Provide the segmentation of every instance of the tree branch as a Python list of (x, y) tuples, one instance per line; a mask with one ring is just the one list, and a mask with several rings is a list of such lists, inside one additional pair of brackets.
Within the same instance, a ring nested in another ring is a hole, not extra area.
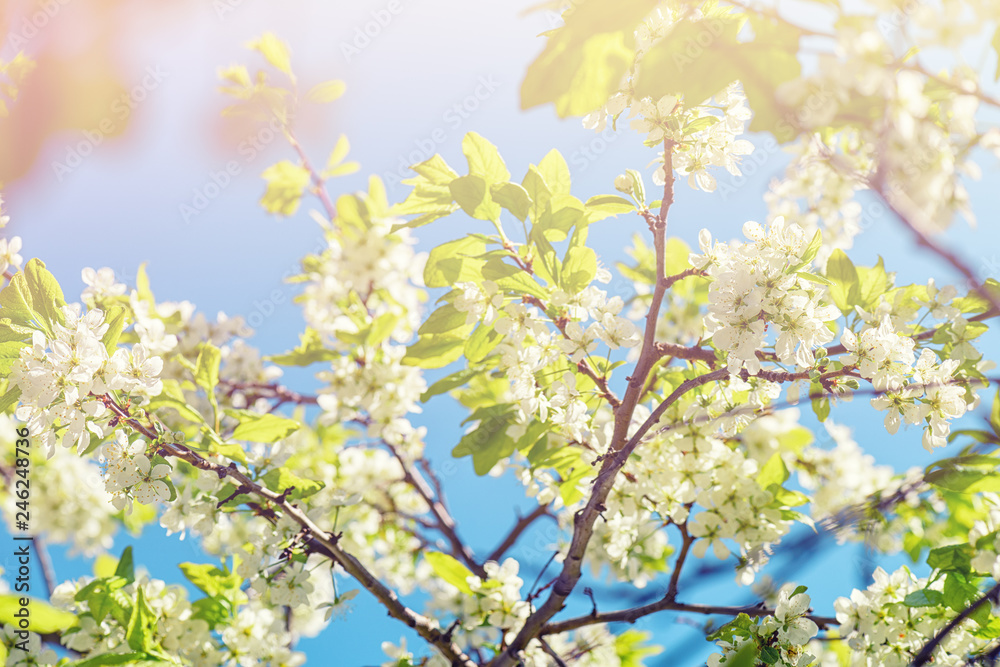
[(933, 652), (950, 633), (962, 622), (967, 619), (986, 602), (995, 601), (1000, 597), (1000, 583), (997, 583), (978, 600), (965, 609), (953, 619), (943, 628), (924, 646), (911, 663), (912, 667), (919, 667), (931, 661)]
[[(714, 615), (736, 616), (742, 613), (752, 617), (772, 616), (775, 610), (760, 605), (734, 606), (721, 606), (683, 603), (664, 598), (658, 601), (642, 606), (618, 611), (586, 615), (547, 625), (542, 630), (542, 635), (558, 634), (598, 623), (626, 622), (632, 623), (645, 616), (662, 611), (674, 611)], [(804, 615), (815, 623), (821, 629), (827, 629), (840, 625), (836, 618), (813, 615)]]
[(456, 523), (441, 498), (435, 495), (426, 481), (421, 474), (402, 454), (397, 447), (382, 440), (400, 464), (404, 474), (404, 479), (423, 499), (436, 520), (432, 527), (446, 537), (452, 548), (453, 555), (460, 559), (479, 577), (485, 579), (487, 575), (482, 565), (478, 563), (473, 552), (458, 536)]
[(495, 548), (487, 558), (489, 560), (498, 562), (503, 556), (516, 542), (524, 531), (538, 519), (544, 516), (552, 516), (547, 505), (540, 505), (528, 515), (518, 518), (514, 526), (499, 545)]
[(220, 479), (231, 478), (241, 490), (257, 495), (279, 509), (301, 526), (309, 536), (309, 542), (340, 565), (387, 608), (389, 615), (401, 621), (416, 631), (420, 636), (433, 645), (454, 665), (465, 667), (474, 667), (475, 663), (447, 636), (437, 628), (433, 620), (415, 612), (404, 605), (393, 591), (380, 582), (359, 560), (339, 547), (337, 537), (325, 532), (295, 505), (288, 501), (285, 491), (279, 494), (258, 484), (238, 469), (234, 463), (224, 466), (210, 461), (181, 445), (160, 441), (158, 434), (152, 427), (144, 425), (116, 403), (110, 395), (104, 395), (103, 400), (120, 420), (145, 436), (158, 446), (163, 454), (183, 460), (196, 468), (216, 474)]
[[(657, 420), (649, 421), (627, 442), (629, 426), (646, 379), (658, 356), (655, 346), (655, 335), (660, 305), (665, 292), (665, 235), (667, 215), (673, 200), (674, 177), (672, 163), (672, 142), (664, 140), (664, 193), (659, 214), (656, 218), (647, 212), (645, 216), (653, 234), (656, 257), (656, 285), (648, 314), (640, 356), (621, 404), (615, 410), (615, 422), (609, 450), (604, 459), (585, 507), (575, 514), (573, 536), (561, 570), (546, 601), (526, 619), (525, 623), (511, 643), (491, 661), (490, 667), (511, 667), (518, 662), (517, 654), (533, 639), (538, 636), (547, 621), (562, 608), (581, 576), (583, 557), (593, 532), (595, 522), (605, 508), (604, 503), (614, 484), (615, 478), (644, 433)], [(664, 403), (675, 401), (687, 391), (710, 380), (703, 376), (683, 383)]]

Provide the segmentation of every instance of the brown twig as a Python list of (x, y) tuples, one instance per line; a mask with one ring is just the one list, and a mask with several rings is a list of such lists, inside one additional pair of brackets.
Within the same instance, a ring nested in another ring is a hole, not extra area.
[(464, 562), (474, 574), (484, 579), (486, 578), (486, 572), (482, 565), (477, 561), (473, 552), (460, 538), (457, 533), (457, 525), (440, 496), (436, 496), (422, 475), (395, 446), (383, 441), (387, 447), (399, 463), (403, 471), (404, 479), (423, 499), (436, 520), (430, 527), (445, 536), (452, 548), (452, 555)]
[(995, 602), (1000, 596), (1000, 583), (997, 583), (979, 599), (966, 608), (953, 619), (944, 627), (924, 646), (911, 663), (912, 667), (921, 667), (932, 660), (933, 652), (950, 633), (961, 623), (987, 602)]
[[(714, 615), (736, 616), (742, 613), (752, 617), (773, 616), (774, 610), (759, 605), (735, 606), (721, 606), (683, 603), (664, 598), (653, 603), (623, 610), (581, 616), (545, 626), (542, 631), (542, 635), (558, 634), (598, 623), (625, 622), (633, 623), (640, 618), (662, 611), (674, 611)], [(821, 629), (827, 629), (840, 625), (836, 618), (813, 615), (805, 615)]]
[[(618, 452), (617, 456), (606, 456), (585, 507), (575, 514), (573, 534), (562, 568), (546, 601), (527, 618), (521, 629), (511, 643), (491, 661), (490, 667), (512, 667), (518, 660), (517, 655), (533, 638), (537, 637), (548, 620), (562, 608), (581, 576), (583, 556), (593, 533), (595, 522), (605, 508), (604, 503), (613, 486), (617, 474), (638, 442), (635, 438), (626, 443), (628, 429), (646, 379), (658, 356), (655, 347), (655, 335), (659, 309), (665, 290), (665, 235), (668, 211), (673, 201), (674, 175), (672, 165), (672, 142), (664, 140), (664, 192), (658, 217), (644, 212), (653, 236), (656, 255), (656, 282), (652, 302), (648, 313), (641, 352), (621, 403), (615, 409), (615, 423), (609, 453)], [(676, 401), (680, 391), (686, 391), (698, 385), (688, 381), (672, 395)]]
[[(324, 531), (282, 493), (277, 493), (262, 486), (248, 477), (233, 464), (225, 466), (209, 461), (197, 453), (175, 443), (159, 442), (161, 453), (183, 460), (198, 469), (212, 473), (223, 479), (228, 477), (241, 487), (245, 487), (291, 518), (306, 531), (314, 548), (329, 557), (342, 567), (385, 606), (389, 614), (413, 629), (422, 637), (437, 648), (452, 664), (467, 667), (474, 667), (475, 663), (436, 626), (436, 622), (406, 607), (399, 599), (395, 592), (388, 588), (357, 559), (339, 546), (337, 537)], [(143, 424), (130, 415), (109, 396), (105, 394), (104, 399), (109, 407), (122, 421), (154, 442), (160, 438), (154, 429)]]
[(489, 560), (498, 562), (503, 556), (516, 542), (524, 531), (538, 519), (544, 516), (553, 516), (549, 511), (548, 505), (539, 505), (537, 508), (527, 515), (518, 518), (514, 526), (499, 545), (493, 550), (487, 558)]

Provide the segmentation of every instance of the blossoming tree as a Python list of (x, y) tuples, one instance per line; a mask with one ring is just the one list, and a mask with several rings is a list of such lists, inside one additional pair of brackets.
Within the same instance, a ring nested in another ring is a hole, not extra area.
[[(525, 108), (548, 103), (596, 130), (627, 123), (657, 165), (651, 174), (630, 168), (613, 183), (615, 194), (574, 193), (566, 161), (556, 150), (512, 173), (496, 146), (472, 131), (461, 142), (468, 168), (455, 168), (438, 155), (414, 166), (407, 198), (391, 204), (378, 177), (364, 191), (333, 197), (331, 179), (357, 170), (343, 136), (322, 168), (309, 161), (293, 130), (297, 88), (288, 49), (270, 33), (250, 44), (266, 63), (254, 74), (238, 65), (220, 73), (234, 112), (281, 124), (293, 156), (265, 170), (264, 209), (289, 217), (308, 199), (328, 247), (302, 260), (300, 300), (307, 326), (293, 350), (264, 357), (244, 340), (250, 333), (238, 318), (209, 321), (190, 304), (158, 301), (141, 266), (134, 286), (119, 283), (111, 269), (85, 270), (79, 303), (71, 303), (41, 259), (23, 260), (19, 237), (0, 240), (0, 367), (3, 379), (3, 512), (14, 535), (30, 487), (34, 542), (64, 543), (94, 560), (93, 577), (56, 583), (33, 601), (30, 628), (17, 622), (18, 592), (0, 596), (1, 652), (8, 664), (298, 665), (297, 637), (318, 634), (363, 590), (427, 645), (384, 644), (389, 665), (640, 665), (653, 648), (646, 635), (615, 624), (655, 614), (708, 615), (712, 666), (994, 664), (1000, 652), (1000, 471), (1000, 399), (977, 341), (1000, 310), (1000, 284), (980, 278), (939, 239), (957, 214), (972, 216), (965, 183), (1000, 146), (1000, 131), (982, 125), (1000, 104), (987, 90), (992, 78), (964, 64), (969, 48), (1000, 49), (999, 4), (984, 0), (915, 5), (882, 0), (860, 8), (819, 1), (827, 28), (743, 2), (590, 1), (572, 5), (527, 72), (521, 92)], [(754, 587), (759, 604), (723, 607), (685, 592), (692, 571), (735, 570), (735, 586), (751, 586), (773, 552), (809, 548), (786, 537), (797, 522), (888, 553), (904, 551), (917, 569), (877, 570), (867, 590), (845, 590), (832, 609), (812, 609), (806, 586)], [(467, 546), (424, 449), (433, 432), (412, 425), (408, 417), (441, 394), (451, 394), (468, 414), (452, 456), (469, 459), (476, 474), (512, 475), (538, 503), (484, 554)], [(695, 252), (670, 235), (670, 205), (690, 187), (713, 192), (720, 168), (739, 176), (741, 158), (756, 149), (743, 135), (748, 121), (754, 136), (792, 153), (786, 173), (764, 196), (770, 211), (766, 223), (745, 222), (742, 239), (723, 243), (703, 229)], [(860, 229), (862, 198), (877, 198), (914, 240), (968, 279), (961, 287), (897, 283), (890, 266), (856, 266), (846, 253)], [(834, 419), (838, 404), (854, 396), (870, 402), (891, 435), (904, 423), (921, 429), (928, 450), (958, 443), (928, 469), (898, 472), (876, 462)], [(119, 525), (134, 531), (151, 522), (196, 539), (215, 562), (180, 564), (200, 598), (136, 569), (130, 549), (115, 558), (105, 554)], [(632, 241), (631, 260), (609, 268), (588, 241), (588, 229), (616, 216), (639, 216), (649, 233)], [(560, 538), (528, 587), (510, 550), (539, 521), (555, 522)], [(659, 594), (631, 607), (582, 587), (585, 569), (618, 583), (617, 591), (663, 582)], [(412, 231), (446, 217), (464, 219), (473, 232), (419, 255)], [(281, 383), (282, 365), (314, 369), (323, 388), (309, 396)], [(810, 405), (835, 446), (819, 447), (794, 406)], [(344, 85), (329, 81), (304, 95), (311, 104), (333, 102)], [(979, 407), (989, 413), (986, 427), (952, 430), (954, 422)], [(590, 597), (592, 611), (574, 617), (565, 605)], [(423, 370), (446, 369), (429, 387)]]

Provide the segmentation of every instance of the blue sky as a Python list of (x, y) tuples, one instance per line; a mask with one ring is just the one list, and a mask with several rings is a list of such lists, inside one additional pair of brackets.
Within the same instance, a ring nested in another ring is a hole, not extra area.
[[(290, 220), (271, 218), (256, 204), (263, 190), (260, 172), (276, 161), (294, 156), (280, 140), (253, 133), (218, 140), (227, 131), (218, 111), (227, 103), (216, 90), (216, 68), (235, 62), (258, 64), (243, 44), (268, 29), (291, 44), (294, 67), (304, 87), (333, 77), (347, 81), (348, 94), (333, 106), (306, 110), (300, 117), (300, 140), (315, 161), (323, 159), (341, 132), (348, 136), (362, 172), (331, 184), (334, 194), (363, 187), (369, 173), (388, 179), (390, 199), (402, 200), (407, 188), (397, 184), (401, 166), (439, 151), (453, 165), (462, 167), (461, 137), (474, 130), (496, 144), (516, 179), (554, 147), (561, 151), (569, 163), (577, 197), (613, 191), (612, 180), (627, 168), (645, 169), (654, 154), (628, 131), (595, 135), (575, 120), (560, 121), (550, 107), (521, 112), (517, 90), (526, 67), (544, 45), (537, 34), (554, 26), (547, 12), (518, 16), (532, 2), (461, 2), (454, 0), (365, 0), (348, 4), (300, 0), (268, 4), (228, 1), (182, 5), (168, 16), (147, 14), (138, 3), (123, 12), (123, 29), (115, 38), (121, 76), (135, 86), (152, 70), (161, 74), (132, 111), (124, 136), (104, 141), (68, 175), (56, 167), (83, 138), (78, 130), (52, 136), (28, 176), (6, 186), (12, 233), (23, 237), (26, 256), (42, 257), (72, 299), (82, 289), (81, 268), (110, 266), (128, 283), (144, 261), (159, 300), (191, 300), (211, 318), (219, 310), (260, 321), (253, 343), (270, 354), (294, 346), (303, 321), (292, 299), (296, 289), (282, 281), (322, 237), (304, 208)], [(765, 219), (762, 195), (768, 181), (782, 172), (786, 159), (778, 153), (759, 156), (752, 173), (726, 200), (681, 186), (670, 214), (669, 232), (695, 245), (699, 229), (709, 227), (716, 238), (736, 238), (744, 221)], [(511, 479), (476, 478), (466, 458), (444, 482), (463, 534), (480, 553), (487, 552), (514, 521), (514, 507), (530, 508), (531, 502)], [(369, 597), (360, 596), (354, 613), (300, 646), (314, 656), (338, 655), (338, 665), (372, 665), (382, 661), (380, 642), (410, 635)], [(858, 264), (872, 264), (880, 254), (902, 283), (936, 278), (941, 285), (956, 277), (934, 257), (918, 249), (890, 216), (882, 216), (863, 233), (851, 255)], [(981, 225), (973, 230), (960, 221), (946, 239), (984, 276), (997, 276), (1000, 259), (995, 204), (996, 159), (984, 160), (984, 181), (971, 187)], [(902, 468), (929, 463), (916, 430), (889, 437), (876, 414), (860, 401), (834, 409), (833, 419), (851, 425), (859, 442), (880, 460)], [(829, 548), (829, 552), (792, 576), (810, 587), (818, 613), (830, 613), (833, 598), (863, 583), (871, 562), (860, 547)], [(652, 631), (671, 650), (649, 665), (697, 664), (709, 649), (697, 628), (666, 615), (643, 619), (636, 627)], [(156, 577), (178, 582), (177, 561), (198, 559), (191, 541), (180, 543), (152, 527), (136, 545), (136, 556)], [(414, 421), (429, 425), (428, 452), (440, 469), (460, 433), (455, 405), (441, 396)], [(642, 220), (621, 218), (594, 224), (589, 239), (607, 266), (620, 259), (632, 234), (646, 230)], [(472, 231), (487, 231), (485, 224), (457, 216), (418, 230), (422, 250)], [(743, 603), (750, 591), (733, 591), (732, 576), (724, 575), (717, 585), (692, 588), (682, 596), (688, 602)], [(529, 534), (513, 555), (524, 559), (522, 573), (529, 584), (554, 538), (542, 531)], [(55, 548), (55, 567), (61, 579), (90, 573), (89, 563), (68, 560)], [(238, 164), (238, 174), (217, 191), (206, 186), (231, 162)], [(204, 210), (186, 219), (181, 210), (200, 194), (208, 200)], [(297, 388), (314, 386), (309, 373), (286, 373), (286, 380)], [(571, 610), (586, 611), (590, 605), (580, 592), (571, 598)], [(366, 43), (358, 38), (367, 25), (374, 36)], [(123, 538), (114, 546), (117, 552), (132, 540)]]

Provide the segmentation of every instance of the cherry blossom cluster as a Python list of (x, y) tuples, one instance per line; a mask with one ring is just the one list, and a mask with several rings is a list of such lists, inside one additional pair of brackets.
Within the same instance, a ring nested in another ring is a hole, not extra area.
[[(883, 117), (866, 126), (800, 139), (786, 182), (772, 187), (772, 212), (787, 215), (798, 206), (785, 199), (805, 199), (808, 208), (791, 219), (820, 222), (837, 231), (829, 238), (846, 248), (858, 228), (860, 208), (853, 200), (854, 191), (865, 189), (870, 178), (880, 178), (879, 188), (891, 200), (903, 200), (909, 209), (921, 212), (911, 221), (927, 234), (947, 229), (957, 213), (973, 221), (965, 180), (979, 178), (981, 168), (971, 159), (976, 145), (996, 151), (995, 133), (978, 132), (975, 119), (979, 104), (975, 80), (958, 70), (944, 79), (935, 81), (916, 69), (886, 67), (898, 57), (877, 16), (861, 17), (847, 29), (837, 31), (835, 52), (818, 56), (816, 72), (779, 86), (778, 96), (803, 130), (826, 127), (840, 112), (850, 117), (859, 98), (877, 100)], [(940, 23), (933, 27), (936, 35), (963, 13), (927, 7), (918, 10), (922, 21), (933, 14)], [(979, 31), (982, 26), (967, 22), (963, 30)]]
[[(890, 574), (880, 567), (873, 572), (873, 583), (864, 591), (854, 589), (849, 597), (839, 597), (834, 604), (837, 619), (841, 624), (838, 631), (865, 664), (875, 664), (901, 667), (910, 664), (918, 652), (958, 614), (945, 605), (907, 605), (903, 600), (912, 593), (925, 590), (941, 594), (946, 582), (945, 576), (932, 579), (916, 577), (905, 565)], [(973, 619), (965, 619), (947, 634), (934, 653), (935, 664), (966, 664), (966, 656), (997, 641), (976, 637), (978, 625)]]
[(629, 495), (648, 500), (661, 516), (677, 524), (686, 524), (688, 533), (696, 539), (691, 552), (700, 559), (710, 550), (717, 559), (727, 559), (734, 550), (739, 553), (742, 565), (738, 580), (745, 585), (752, 582), (756, 573), (767, 561), (767, 545), (778, 542), (792, 525), (774, 503), (774, 497), (756, 482), (758, 463), (738, 449), (732, 449), (707, 431), (693, 428), (689, 430), (675, 432), (658, 444), (645, 449), (641, 461), (626, 467), (636, 478), (635, 487)]
[[(576, 385), (576, 375), (566, 371), (546, 387), (536, 379), (548, 371), (557, 360), (567, 358), (576, 365), (588, 359), (601, 343), (611, 350), (636, 347), (641, 341), (639, 330), (631, 320), (620, 315), (625, 302), (618, 296), (608, 298), (607, 292), (591, 284), (573, 295), (558, 289), (552, 293), (551, 304), (567, 314), (563, 332), (554, 331), (533, 305), (514, 302), (506, 303), (494, 282), (486, 280), (482, 286), (469, 282), (457, 283), (454, 305), (458, 311), (466, 313), (467, 323), (482, 322), (482, 326), (490, 326), (504, 338), (497, 347), (499, 366), (510, 382), (512, 400), (517, 402), (524, 423), (529, 415), (552, 424), (572, 439), (581, 440), (588, 438), (587, 408)], [(611, 274), (599, 270), (597, 277), (607, 282)]]
[(21, 389), (21, 403), (15, 414), (18, 419), (28, 422), (31, 431), (50, 454), (54, 451), (57, 432), (62, 432), (61, 442), (66, 447), (76, 446), (78, 453), (87, 450), (93, 437), (100, 441), (114, 429), (101, 419), (108, 414), (108, 408), (99, 397), (110, 392), (123, 392), (140, 401), (158, 394), (162, 389), (160, 374), (163, 360), (149, 354), (141, 342), (130, 349), (120, 348), (110, 354), (102, 340), (109, 327), (101, 310), (91, 310), (83, 314), (78, 304), (62, 308), (64, 324), (55, 323), (54, 339), (49, 340), (39, 331), (33, 332), (31, 345), (22, 348), (10, 374), (11, 383)]
[(757, 353), (765, 347), (768, 328), (773, 326), (775, 337), (774, 348), (780, 362), (810, 368), (815, 365), (814, 350), (834, 338), (826, 323), (839, 317), (839, 311), (827, 303), (826, 288), (802, 276), (799, 272), (809, 267), (810, 257), (803, 259), (810, 242), (799, 226), (775, 219), (766, 230), (755, 222), (747, 222), (742, 230), (750, 242), (726, 244), (717, 241), (713, 246), (710, 233), (703, 229), (699, 237), (702, 254), (691, 254), (691, 262), (695, 267), (704, 269), (713, 280), (710, 287), (707, 327), (715, 346), (726, 354), (728, 368), (734, 375), (744, 368), (752, 375), (762, 368)]
[[(114, 518), (115, 511), (111, 504), (111, 497), (105, 490), (99, 465), (63, 448), (55, 448), (52, 457), (46, 462), (33, 459), (31, 480), (33, 516), (32, 527), (50, 543), (69, 544), (71, 553), (81, 553), (87, 556), (94, 556), (110, 548), (119, 524)], [(15, 457), (14, 444), (16, 440), (14, 420), (8, 415), (0, 415), (0, 445), (8, 454), (4, 460), (12, 461)], [(0, 500), (7, 501), (0, 507), (8, 526), (14, 526), (16, 506), (10, 494), (14, 486), (8, 483), (0, 493)]]
[(783, 218), (787, 224), (796, 224), (810, 237), (821, 230), (823, 242), (815, 259), (816, 266), (823, 269), (833, 249), (850, 249), (855, 238), (877, 213), (884, 214), (887, 208), (879, 203), (869, 203), (866, 210), (856, 198), (856, 193), (862, 188), (854, 174), (863, 173), (870, 169), (870, 157), (857, 154), (862, 150), (859, 132), (849, 128), (838, 133), (830, 143), (842, 148), (840, 163), (836, 164), (827, 159), (832, 148), (818, 136), (798, 139), (786, 149), (793, 155), (783, 178), (773, 180), (764, 196), (769, 210), (769, 220)]
[[(401, 344), (408, 342), (419, 324), (420, 307), (424, 299), (422, 271), (426, 256), (414, 252), (407, 230), (391, 231), (400, 219), (373, 217), (363, 222), (339, 219), (335, 227), (325, 222), (327, 247), (320, 255), (307, 257), (303, 263), (306, 282), (302, 299), (305, 318), (309, 326), (322, 335), (326, 344), (345, 353), (332, 361), (330, 369), (317, 375), (327, 386), (321, 390), (319, 401), (325, 423), (337, 423), (355, 420), (367, 423), (371, 433), (397, 444), (409, 439), (414, 429), (404, 415), (419, 411), (418, 400), (426, 386), (419, 369), (401, 363), (407, 349)], [(384, 335), (374, 344), (358, 345), (345, 339), (368, 327), (386, 325)]]
[(938, 357), (929, 347), (924, 349), (915, 361), (913, 338), (896, 332), (889, 317), (885, 316), (877, 326), (868, 325), (857, 335), (847, 328), (840, 340), (848, 352), (840, 360), (847, 365), (856, 365), (861, 376), (871, 381), (875, 389), (883, 393), (870, 400), (874, 408), (886, 412), (885, 427), (890, 434), (895, 434), (903, 421), (912, 425), (925, 424), (923, 441), (924, 447), (929, 450), (947, 445), (952, 421), (974, 408), (978, 402), (974, 394), (971, 403), (967, 398), (966, 386), (958, 382), (960, 359), (949, 359), (939, 362)]
[(412, 246), (414, 242), (406, 228), (393, 232), (392, 227), (406, 221), (396, 218), (372, 217), (364, 222), (340, 219), (333, 223), (323, 222), (326, 246), (320, 254), (307, 257), (303, 263), (306, 281), (302, 300), (305, 319), (310, 326), (333, 341), (340, 332), (358, 333), (360, 324), (385, 314), (392, 314), (402, 322), (394, 329), (393, 339), (401, 343), (407, 342), (420, 323), (422, 292), (414, 287), (423, 286), (422, 273), (426, 255), (414, 252)]
[[(198, 667), (248, 667), (261, 664), (300, 665), (305, 663), (305, 655), (291, 650), (292, 636), (285, 627), (285, 620), (280, 614), (249, 599), (235, 600), (234, 618), (214, 633), (208, 623), (198, 616), (184, 588), (139, 574), (135, 581), (119, 589), (121, 594), (135, 601), (140, 587), (146, 603), (156, 618), (154, 639), (186, 663)], [(126, 628), (107, 615), (100, 621), (87, 602), (76, 599), (76, 595), (90, 582), (90, 577), (60, 584), (52, 594), (53, 605), (79, 615), (79, 625), (65, 634), (65, 645), (81, 654), (83, 658), (110, 653), (130, 652), (126, 637)]]
[[(630, 108), (631, 128), (645, 135), (647, 145), (661, 144), (666, 141), (672, 144), (672, 166), (680, 175), (685, 176), (690, 187), (707, 192), (714, 192), (718, 183), (708, 168), (721, 167), (734, 176), (742, 176), (739, 166), (742, 157), (753, 152), (754, 146), (749, 140), (738, 138), (744, 132), (745, 122), (752, 116), (739, 83), (734, 83), (714, 98), (702, 101), (682, 101), (670, 94), (655, 100), (649, 98), (633, 99), (625, 92), (618, 93), (604, 106), (583, 119), (584, 128), (603, 131), (609, 118), (617, 118), (626, 108)], [(662, 152), (657, 161), (659, 165), (653, 175), (653, 183), (662, 186), (666, 178), (664, 159)], [(704, 128), (685, 131), (689, 128)]]

